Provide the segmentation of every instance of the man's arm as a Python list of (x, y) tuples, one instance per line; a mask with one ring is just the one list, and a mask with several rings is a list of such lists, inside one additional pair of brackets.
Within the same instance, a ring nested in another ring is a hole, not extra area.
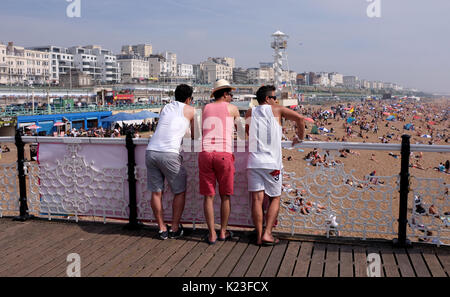
[(245, 117), (245, 131), (247, 136), (249, 136), (249, 131), (250, 125), (249, 127), (250, 123), (252, 114), (252, 110), (251, 108), (247, 110)]
[(294, 145), (298, 143), (304, 139), (305, 129), (305, 121), (303, 117), (298, 113), (285, 107), (281, 107), (281, 116), (288, 120), (294, 121), (296, 123), (297, 127), (297, 133), (298, 139), (296, 138), (294, 139), (293, 144)]
[(191, 139), (194, 139), (194, 135), (195, 129), (194, 130), (195, 118), (195, 108), (191, 106), (186, 105), (184, 108), (183, 112), (185, 117), (190, 123)]

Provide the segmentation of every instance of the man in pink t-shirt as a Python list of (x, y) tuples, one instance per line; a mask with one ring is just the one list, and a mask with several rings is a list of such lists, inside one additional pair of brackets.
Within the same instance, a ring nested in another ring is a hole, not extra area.
[[(227, 231), (228, 219), (231, 211), (230, 198), (234, 191), (234, 175), (235, 171), (234, 162), (233, 147), (232, 143), (234, 128), (234, 120), (239, 117), (239, 113), (238, 108), (230, 103), (232, 99), (232, 88), (227, 80), (219, 80), (215, 83), (212, 95), (216, 100), (212, 103), (208, 104), (204, 107), (202, 115), (202, 151), (198, 156), (200, 194), (205, 196), (204, 205), (204, 212), (209, 231), (209, 234), (206, 240), (209, 244), (214, 244), (216, 240), (223, 241), (232, 237), (231, 231)], [(214, 216), (214, 203), (216, 180), (219, 185), (219, 193), (221, 197), (221, 228), (218, 237), (215, 231)]]

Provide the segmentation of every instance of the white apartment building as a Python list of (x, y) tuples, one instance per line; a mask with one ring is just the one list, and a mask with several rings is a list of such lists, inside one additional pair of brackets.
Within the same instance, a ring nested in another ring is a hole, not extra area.
[(224, 65), (228, 66), (232, 68), (235, 68), (235, 59), (230, 57), (211, 57), (207, 59), (209, 60), (207, 61), (211, 61), (215, 63)]
[(51, 78), (52, 83), (59, 84), (60, 80), (60, 76), (65, 74), (69, 74), (69, 72), (74, 66), (74, 56), (68, 53), (68, 49), (67, 48), (50, 45), (51, 46), (41, 46), (29, 48), (33, 50), (48, 52), (50, 54), (51, 64), (50, 66)]
[(27, 83), (32, 84), (46, 84), (50, 82), (50, 56), (48, 53), (39, 51), (25, 49), (24, 47), (16, 46), (11, 42), (6, 45), (0, 44), (0, 84), (23, 84)]
[(248, 71), (248, 79), (249, 83), (254, 84), (262, 84), (273, 83), (274, 81), (274, 72), (273, 68), (249, 68)]
[(142, 58), (146, 58), (153, 54), (152, 53), (153, 50), (152, 45), (148, 44), (140, 44), (136, 45), (128, 45), (122, 46), (122, 54), (127, 55), (137, 55), (141, 57)]
[(193, 78), (194, 75), (193, 66), (192, 64), (178, 64), (177, 67), (177, 75), (181, 77), (189, 78)]
[(177, 62), (177, 55), (174, 53), (169, 52), (165, 51), (167, 52), (162, 53), (162, 55), (165, 59), (165, 61), (162, 66), (161, 73), (162, 76), (171, 77), (177, 76), (177, 69), (178, 71)]
[(156, 79), (160, 77), (163, 69), (164, 64), (166, 63), (166, 59), (161, 55), (151, 55), (146, 59), (149, 63), (149, 78), (154, 79)]
[(121, 81), (124, 83), (130, 83), (139, 81), (148, 80), (150, 72), (149, 65), (149, 61), (145, 60), (138, 55), (132, 55), (126, 54), (128, 55), (118, 55), (117, 60), (120, 66), (121, 71)]
[(333, 72), (329, 74), (330, 84), (332, 87), (339, 86), (343, 85), (344, 83), (343, 79), (343, 75), (342, 74)]
[(231, 82), (233, 78), (233, 68), (230, 66), (225, 65), (216, 63), (211, 60), (208, 60), (208, 61), (201, 63), (200, 66), (202, 73), (203, 82), (210, 84), (214, 82), (219, 79), (225, 79)]
[[(297, 73), (293, 71), (289, 71), (285, 70), (282, 73), (282, 82), (291, 83), (296, 84), (297, 77)], [(271, 69), (273, 70), (273, 68), (268, 68)]]
[(361, 88), (368, 89), (372, 88), (371, 87), (371, 82), (367, 80), (361, 80)]
[(329, 87), (331, 84), (329, 77), (329, 73), (325, 72), (318, 72), (320, 73), (316, 73), (316, 76), (317, 84), (321, 86)]
[(360, 82), (358, 77), (356, 76), (344, 76), (343, 79), (344, 86), (348, 88), (359, 88), (360, 86)]
[(74, 56), (74, 67), (82, 71), (84, 74), (88, 74), (92, 76), (95, 83), (99, 83), (116, 84), (121, 82), (120, 73), (120, 68), (115, 55), (110, 51), (102, 48), (99, 46), (91, 45), (83, 47), (77, 46), (69, 48), (68, 52)]

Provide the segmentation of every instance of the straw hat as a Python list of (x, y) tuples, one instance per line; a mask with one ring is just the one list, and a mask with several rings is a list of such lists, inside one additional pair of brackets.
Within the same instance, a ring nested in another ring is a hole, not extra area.
[(214, 87), (213, 89), (210, 97), (212, 98), (214, 97), (214, 93), (219, 90), (224, 89), (231, 88), (232, 90), (236, 90), (236, 88), (232, 87), (228, 81), (224, 79), (219, 79), (214, 83)]

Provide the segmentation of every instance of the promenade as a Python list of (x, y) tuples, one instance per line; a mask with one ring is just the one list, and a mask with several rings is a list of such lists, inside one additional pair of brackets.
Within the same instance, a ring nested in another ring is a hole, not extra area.
[(414, 242), (411, 248), (393, 248), (391, 241), (365, 241), (346, 238), (327, 238), (314, 236), (282, 237), (279, 245), (272, 247), (258, 247), (251, 242), (251, 232), (237, 231), (232, 241), (220, 242), (210, 246), (202, 240), (207, 231), (187, 229), (187, 235), (181, 239), (158, 240), (156, 229), (145, 227), (135, 231), (125, 230), (123, 224), (104, 224), (92, 222), (61, 222), (38, 219), (17, 223), (10, 218), (0, 218), (0, 276), (15, 277), (65, 277), (68, 265), (67, 256), (72, 253), (78, 253), (81, 258), (81, 276), (167, 277), (345, 277), (367, 277), (367, 255), (371, 253), (379, 253), (382, 263), (381, 275), (388, 277), (448, 277), (450, 273), (450, 248), (446, 246), (437, 247)]

